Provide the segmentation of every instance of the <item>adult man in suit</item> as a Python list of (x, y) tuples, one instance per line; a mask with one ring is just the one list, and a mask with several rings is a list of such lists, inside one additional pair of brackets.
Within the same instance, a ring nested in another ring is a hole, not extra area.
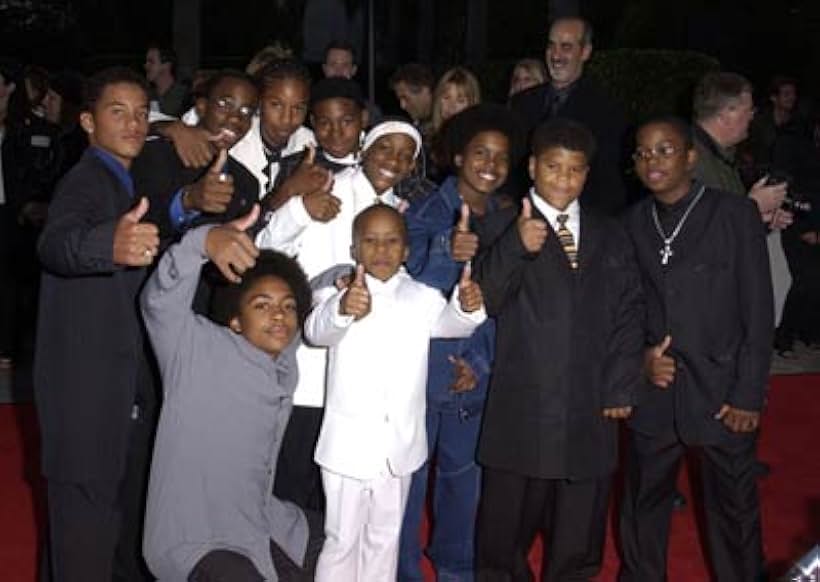
[(626, 233), (614, 219), (591, 213), (578, 203), (594, 145), (590, 132), (575, 122), (556, 118), (535, 130), (529, 167), (535, 186), (522, 202), (520, 214), (515, 208), (500, 210), (483, 220), (476, 273), (485, 296), (487, 312), (496, 317), (496, 357), (479, 441), (478, 460), (484, 468), (477, 532), (477, 575), (483, 581), (532, 580), (525, 556), (537, 530), (546, 531), (548, 564), (543, 568), (543, 581), (588, 579), (596, 575), (602, 562), (609, 488), (617, 457), (617, 419), (629, 417), (639, 375), (643, 336), (641, 327), (642, 299), (639, 274)]
[(150, 579), (140, 557), (143, 500), (155, 418), (156, 400), (150, 357), (138, 313), (136, 298), (145, 276), (145, 268), (153, 262), (159, 243), (157, 226), (141, 221), (148, 209), (148, 200), (138, 199), (128, 169), (143, 146), (148, 126), (147, 87), (143, 79), (128, 69), (109, 69), (94, 76), (89, 82), (87, 103), (80, 119), (91, 146), (57, 188), (38, 247), (43, 268), (34, 374), (35, 396), (42, 436), (42, 469), (47, 480), (50, 566), (55, 580), (91, 582)]
[[(510, 102), (510, 108), (520, 116), (527, 131), (531, 131), (542, 121), (556, 117), (569, 118), (582, 124), (592, 131), (597, 143), (596, 155), (592, 163), (581, 200), (585, 207), (614, 215), (625, 207), (627, 197), (623, 177), (624, 143), (627, 126), (626, 117), (621, 107), (596, 84), (584, 74), (584, 67), (592, 53), (592, 25), (581, 17), (555, 19), (550, 28), (545, 58), (550, 75), (550, 81), (515, 95)], [(520, 177), (514, 183), (521, 188)]]
[(645, 369), (647, 377), (630, 422), (626, 488), (621, 512), (622, 566), (620, 581), (665, 580), (669, 525), (677, 473), (685, 451), (694, 446), (701, 462), (709, 553), (718, 581), (725, 582), (760, 580), (763, 562), (755, 462), (756, 435), (768, 377), (773, 331), (772, 291), (765, 236), (758, 209), (751, 200), (706, 186), (693, 178), (697, 155), (689, 126), (673, 117), (646, 122), (638, 131), (635, 158), (635, 171), (653, 195), (632, 207), (625, 221), (641, 268), (647, 308)]

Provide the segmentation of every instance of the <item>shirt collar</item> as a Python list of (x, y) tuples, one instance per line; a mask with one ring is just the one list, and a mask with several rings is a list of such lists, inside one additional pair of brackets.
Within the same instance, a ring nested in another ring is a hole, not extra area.
[(560, 214), (567, 214), (570, 222), (575, 222), (579, 220), (580, 216), (580, 205), (577, 199), (572, 201), (565, 210), (559, 210), (553, 207), (536, 193), (534, 188), (530, 188), (530, 194), (531, 200), (535, 206), (548, 221), (555, 230), (557, 223), (557, 216)]
[(365, 274), (365, 280), (369, 291), (376, 294), (391, 295), (396, 291), (402, 280), (408, 277), (405, 269), (402, 265), (395, 274), (386, 281), (382, 281), (374, 277), (369, 274)]
[[(386, 204), (394, 208), (398, 208), (402, 201), (394, 192), (394, 188), (389, 189), (382, 193), (381, 195), (377, 194), (370, 181), (367, 177), (362, 167), (357, 167), (354, 179), (356, 194), (356, 198), (362, 202), (377, 203), (381, 203)], [(365, 207), (370, 204), (366, 204), (360, 208)]]
[(111, 154), (105, 150), (97, 146), (90, 146), (89, 151), (93, 153), (114, 175), (127, 191), (132, 199), (135, 194), (135, 189), (133, 179), (128, 170), (124, 165)]

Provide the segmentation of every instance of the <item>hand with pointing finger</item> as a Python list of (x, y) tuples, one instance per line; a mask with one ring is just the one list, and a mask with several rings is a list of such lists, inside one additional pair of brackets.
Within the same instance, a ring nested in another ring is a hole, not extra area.
[(671, 386), (675, 379), (676, 367), (675, 360), (666, 353), (671, 344), (671, 336), (666, 335), (661, 343), (646, 349), (644, 360), (644, 370), (647, 377), (652, 384), (661, 389), (665, 389)]
[(233, 283), (241, 283), (241, 275), (248, 269), (253, 267), (260, 252), (245, 231), (257, 221), (259, 214), (259, 205), (255, 203), (251, 210), (245, 215), (225, 224), (212, 228), (208, 233), (205, 243), (205, 251), (208, 257), (212, 261), (227, 280)]
[(461, 213), (459, 221), (453, 231), (451, 241), (451, 255), (454, 261), (459, 262), (465, 262), (473, 259), (477, 251), (479, 243), (478, 236), (474, 233), (470, 232), (469, 219), (470, 221), (470, 213), (469, 206), (463, 202), (461, 206)]
[(370, 311), (371, 307), (371, 297), (365, 281), (365, 273), (364, 266), (360, 264), (356, 266), (355, 276), (348, 286), (340, 302), (340, 312), (342, 315), (353, 316), (355, 320), (359, 320), (366, 316)]
[(196, 210), (202, 212), (218, 214), (225, 212), (234, 194), (233, 177), (223, 172), (227, 157), (227, 151), (222, 149), (206, 173), (195, 183), (187, 187), (183, 196), (182, 203), (186, 211)]
[(483, 296), (480, 287), (471, 277), (471, 266), (469, 262), (463, 268), (461, 277), (458, 283), (458, 296), (461, 308), (466, 313), (474, 312), (482, 308), (483, 304)]
[(517, 222), (519, 236), (523, 245), (528, 252), (533, 253), (539, 252), (547, 239), (548, 233), (547, 223), (543, 220), (532, 217), (532, 204), (529, 198), (522, 199), (522, 209)]
[(147, 198), (142, 197), (136, 206), (121, 217), (118, 222), (114, 233), (113, 248), (113, 263), (124, 266), (141, 267), (151, 264), (158, 251), (159, 241), (159, 231), (156, 225), (149, 223), (141, 223), (140, 221), (148, 211), (149, 203)]

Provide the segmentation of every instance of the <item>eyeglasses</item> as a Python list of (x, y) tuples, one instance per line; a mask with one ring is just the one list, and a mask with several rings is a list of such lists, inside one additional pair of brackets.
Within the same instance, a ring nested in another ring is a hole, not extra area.
[(226, 97), (220, 97), (214, 100), (214, 103), (219, 111), (226, 114), (237, 114), (241, 119), (248, 120), (256, 113), (256, 108), (249, 106), (238, 106), (233, 99)]
[(650, 149), (637, 149), (631, 156), (634, 162), (643, 161), (649, 161), (651, 158), (656, 157), (664, 159), (669, 159), (680, 151), (674, 145), (666, 143), (658, 145)]

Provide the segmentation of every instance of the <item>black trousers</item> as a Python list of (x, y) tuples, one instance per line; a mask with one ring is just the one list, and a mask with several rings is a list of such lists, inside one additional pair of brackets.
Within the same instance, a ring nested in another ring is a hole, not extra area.
[[(196, 565), (188, 576), (188, 582), (264, 582), (264, 578), (249, 558), (239, 553), (228, 550), (214, 550), (205, 555)], [(324, 540), (322, 515), (314, 512), (306, 512), (309, 529), (309, 534), (304, 567), (297, 565), (271, 540), (270, 545), (271, 557), (280, 582), (313, 582), (316, 565)]]
[(274, 487), (274, 493), (278, 498), (292, 502), (306, 510), (324, 512), (325, 502), (320, 470), (313, 459), (315, 449), (318, 439), (323, 417), (323, 408), (294, 406), (285, 432), (277, 463)]
[(807, 343), (820, 341), (820, 246), (813, 246), (802, 241), (796, 228), (792, 227), (782, 232), (782, 244), (792, 280), (786, 299), (780, 324), (776, 333), (777, 348), (782, 349), (790, 349), (795, 339), (799, 339)]
[(542, 569), (542, 581), (551, 582), (589, 579), (598, 573), (602, 563), (606, 524), (606, 512), (612, 476), (586, 480), (538, 479), (485, 467), (482, 479), (482, 488), (477, 527), (477, 581), (530, 581), (532, 577), (527, 561), (527, 554), (537, 532), (542, 531), (545, 536), (545, 565)]
[[(763, 566), (759, 500), (755, 473), (756, 457), (756, 434), (727, 434), (725, 443), (696, 448), (702, 481), (708, 549), (714, 573), (718, 582), (753, 582), (762, 576)], [(687, 447), (673, 434), (656, 438), (629, 430), (629, 441), (625, 490), (621, 509), (620, 530), (622, 546), (622, 567), (619, 577), (620, 582), (649, 582), (666, 580), (666, 560), (674, 491), (680, 464)]]
[(116, 482), (101, 481), (67, 482), (49, 479), (47, 485), (49, 532), (41, 580), (52, 580), (56, 582), (127, 582), (139, 582), (153, 580), (142, 556), (142, 531), (148, 475), (154, 431), (154, 420), (152, 416), (133, 420), (125, 474), (121, 480)]

